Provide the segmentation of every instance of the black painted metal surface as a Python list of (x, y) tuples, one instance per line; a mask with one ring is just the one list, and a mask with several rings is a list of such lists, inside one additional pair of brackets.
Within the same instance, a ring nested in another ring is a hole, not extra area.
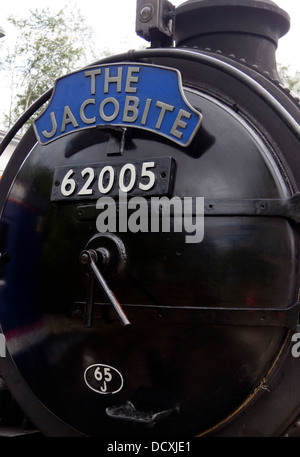
[[(299, 259), (298, 196), (300, 180), (297, 127), (300, 109), (290, 95), (256, 69), (237, 64), (232, 67), (232, 57), (213, 58), (209, 52), (152, 49), (135, 53), (136, 65), (145, 59), (153, 63), (179, 69), (182, 75), (186, 98), (204, 116), (201, 127), (189, 148), (183, 148), (151, 133), (132, 128), (119, 132), (109, 129), (93, 129), (69, 135), (45, 146), (37, 144), (31, 129), (22, 140), (0, 183), (1, 224), (0, 241), (2, 257), (9, 261), (1, 265), (0, 312), (1, 328), (6, 338), (9, 356), (0, 362), (9, 387), (28, 416), (45, 435), (130, 436), (187, 436), (213, 434), (221, 436), (270, 436), (282, 434), (299, 414), (300, 399), (297, 388), (300, 372), (297, 361), (291, 354), (291, 335), (299, 329)], [(96, 200), (51, 198), (58, 178), (54, 171), (107, 163), (120, 168), (122, 164), (148, 162), (154, 158), (171, 158), (174, 167), (168, 196), (204, 198), (204, 239), (197, 244), (186, 243), (186, 233), (117, 231), (114, 238), (98, 233)], [(124, 327), (99, 287), (91, 287), (91, 272), (80, 259), (87, 253), (98, 252), (93, 261), (120, 304), (130, 325)], [(202, 2), (188, 2), (178, 13), (190, 12)], [(274, 9), (271, 2), (259, 2), (269, 11)], [(255, 83), (249, 84), (255, 73)]]

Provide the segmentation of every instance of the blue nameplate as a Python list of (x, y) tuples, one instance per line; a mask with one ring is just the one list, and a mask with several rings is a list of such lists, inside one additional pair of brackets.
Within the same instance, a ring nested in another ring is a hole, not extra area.
[(34, 123), (34, 127), (38, 140), (42, 144), (46, 144), (66, 134), (88, 128), (100, 126), (108, 126), (133, 127), (147, 130), (163, 136), (184, 147), (189, 145), (198, 129), (202, 120), (202, 116), (186, 99), (183, 91), (180, 73), (175, 69), (144, 64), (120, 63), (92, 67), (72, 73), (57, 80), (52, 97), (47, 107)]

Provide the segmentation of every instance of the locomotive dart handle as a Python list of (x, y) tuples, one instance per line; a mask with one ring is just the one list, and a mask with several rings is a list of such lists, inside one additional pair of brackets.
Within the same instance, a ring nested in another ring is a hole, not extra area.
[[(81, 252), (80, 256), (80, 260), (82, 264), (88, 265), (92, 273), (112, 306), (117, 314), (117, 315), (123, 326), (131, 325), (121, 306), (116, 298), (110, 289), (107, 283), (98, 268), (96, 263), (100, 254), (104, 263), (107, 259), (105, 250), (100, 249), (98, 252), (94, 250), (86, 250)], [(89, 287), (89, 297), (88, 302), (91, 299), (90, 284)], [(88, 307), (90, 307), (92, 303), (87, 303)], [(91, 284), (91, 277), (90, 282)]]
[(85, 309), (84, 314), (83, 325), (86, 327), (92, 327), (93, 312), (94, 298), (94, 283), (95, 279), (93, 273), (89, 274), (89, 280)]

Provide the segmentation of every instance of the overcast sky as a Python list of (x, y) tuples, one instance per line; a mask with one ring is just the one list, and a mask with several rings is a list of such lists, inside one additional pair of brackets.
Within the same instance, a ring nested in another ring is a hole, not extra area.
[[(97, 31), (99, 49), (109, 48), (112, 52), (116, 53), (126, 51), (146, 43), (135, 35), (135, 28), (136, 0), (50, 0), (26, 0), (23, 2), (9, 1), (2, 1), (0, 16), (0, 25), (5, 28), (7, 35), (1, 40), (10, 40), (13, 36), (13, 31), (7, 22), (6, 19), (9, 14), (14, 14), (20, 17), (27, 14), (29, 9), (49, 7), (51, 11), (55, 12), (67, 5), (79, 8), (81, 12), (86, 18), (86, 22)], [(288, 34), (280, 40), (277, 55), (277, 60), (284, 64), (288, 64), (296, 69), (300, 69), (300, 54), (299, 50), (300, 36), (300, 0), (275, 0), (278, 6), (287, 11), (291, 18), (291, 28)], [(183, 4), (184, 0), (170, 0), (176, 6)]]
[[(6, 19), (11, 14), (19, 17), (23, 17), (28, 15), (29, 10), (49, 7), (50, 11), (54, 14), (66, 6), (80, 10), (81, 14), (85, 17), (86, 21), (97, 33), (96, 38), (97, 44), (97, 48), (100, 52), (107, 48), (114, 54), (119, 53), (138, 48), (148, 43), (136, 35), (135, 30), (136, 0), (39, 0), (25, 0), (22, 2), (11, 0), (6, 1), (2, 0), (0, 12), (0, 26), (6, 30), (6, 36), (0, 40), (5, 40), (8, 44), (14, 40), (14, 29)], [(291, 21), (291, 27), (289, 33), (279, 41), (279, 47), (277, 53), (277, 61), (285, 65), (289, 66), (292, 73), (300, 69), (300, 54), (299, 50), (300, 36), (300, 0), (275, 0), (279, 7), (283, 9), (290, 15)], [(0, 72), (0, 91), (1, 107), (4, 113), (8, 108), (9, 104), (9, 92), (5, 86), (5, 74)], [(184, 0), (170, 0), (176, 6), (183, 4)], [(2, 113), (0, 113), (0, 130), (2, 127)]]

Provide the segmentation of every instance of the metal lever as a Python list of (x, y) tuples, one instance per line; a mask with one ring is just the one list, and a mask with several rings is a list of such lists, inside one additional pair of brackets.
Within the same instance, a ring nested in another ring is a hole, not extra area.
[(108, 300), (114, 309), (117, 315), (123, 326), (131, 325), (121, 306), (116, 298), (110, 289), (107, 283), (98, 268), (96, 263), (101, 256), (103, 264), (108, 258), (108, 253), (105, 249), (93, 250), (91, 249), (82, 251), (80, 255), (80, 262), (88, 266), (91, 272), (90, 277), (86, 307), (86, 318), (85, 316), (86, 323), (89, 327), (91, 324), (91, 318), (93, 302), (93, 293), (94, 277), (102, 289)]
[(90, 272), (89, 275), (89, 279), (88, 288), (85, 307), (84, 312), (83, 325), (86, 327), (92, 327), (93, 316), (94, 300), (94, 286), (95, 278), (92, 272)]

